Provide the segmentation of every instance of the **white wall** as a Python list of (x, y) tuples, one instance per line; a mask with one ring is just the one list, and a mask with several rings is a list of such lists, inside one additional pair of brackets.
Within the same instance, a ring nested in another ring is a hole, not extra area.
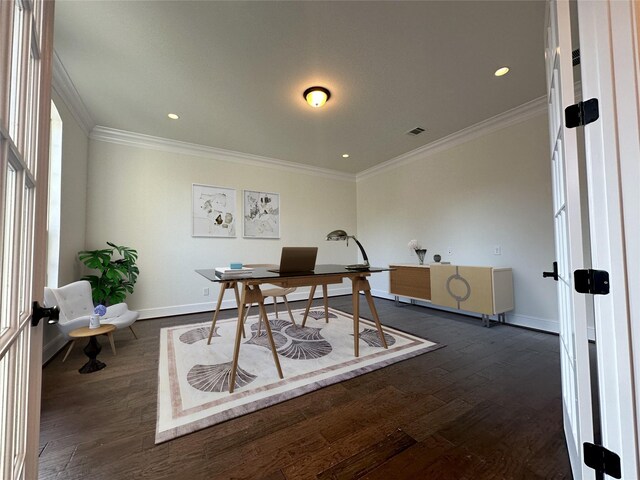
[[(213, 309), (219, 289), (193, 270), (226, 265), (232, 261), (247, 263), (278, 263), (282, 246), (319, 246), (318, 263), (352, 263), (357, 259), (356, 245), (325, 241), (326, 233), (337, 228), (356, 231), (356, 191), (354, 179), (309, 174), (293, 170), (228, 161), (213, 154), (202, 155), (152, 148), (145, 145), (99, 140), (92, 137), (90, 144), (86, 249), (104, 248), (106, 240), (138, 249), (140, 274), (134, 293), (126, 300), (130, 307), (140, 311), (143, 318), (209, 310)], [(281, 215), (281, 239), (275, 240), (243, 239), (240, 224), (237, 238), (195, 238), (191, 236), (191, 191), (193, 183), (221, 186), (237, 189), (237, 206), (240, 214), (242, 188), (280, 193)], [(346, 286), (335, 286), (331, 291), (336, 294), (349, 292)], [(291, 298), (306, 298), (307, 289), (300, 289)], [(230, 293), (225, 301), (224, 307), (236, 306)], [(203, 296), (204, 287), (210, 287), (211, 296)]]
[[(416, 255), (408, 250), (407, 243), (412, 239), (418, 239), (427, 250), (427, 259), (431, 261), (435, 253), (442, 255), (442, 260), (461, 265), (483, 265), (513, 267), (516, 310), (508, 315), (508, 321), (546, 330), (558, 331), (555, 283), (542, 277), (542, 271), (550, 269), (555, 256), (553, 239), (552, 198), (547, 119), (544, 113), (442, 151), (417, 155), (414, 161), (359, 178), (357, 185), (358, 211), (358, 237), (364, 245), (373, 265), (385, 265), (396, 262), (417, 263)], [(375, 295), (388, 296), (388, 275), (373, 275), (371, 282)], [(494, 246), (501, 246), (502, 255), (494, 255)], [(453, 255), (446, 254), (450, 247)]]
[(53, 97), (63, 122), (62, 163), (61, 215), (60, 232), (60, 253), (59, 284), (64, 285), (78, 279), (81, 275), (80, 264), (77, 258), (77, 252), (85, 248), (86, 217), (87, 213), (87, 177), (89, 138), (78, 124), (67, 108), (64, 102), (60, 100), (54, 90)]
[[(63, 123), (62, 156), (60, 208), (60, 235), (58, 281), (59, 286), (78, 280), (81, 276), (80, 264), (77, 258), (77, 252), (85, 248), (86, 207), (87, 199), (87, 172), (89, 139), (72, 114), (64, 101), (54, 89), (52, 93), (52, 97)], [(58, 332), (57, 327), (45, 324), (43, 344), (43, 360), (47, 361), (65, 342)]]

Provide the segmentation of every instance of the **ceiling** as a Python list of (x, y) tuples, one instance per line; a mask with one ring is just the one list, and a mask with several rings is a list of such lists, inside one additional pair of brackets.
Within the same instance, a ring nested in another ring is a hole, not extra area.
[[(96, 125), (350, 173), (362, 171), (544, 95), (545, 91), (543, 35), (545, 2), (541, 1), (427, 1), (423, 2), (315, 1), (95, 1), (57, 0), (54, 49)], [(315, 84), (327, 87), (333, 95), (324, 107), (315, 110), (305, 103), (301, 92)], [(494, 77), (494, 71), (505, 64), (512, 70), (505, 77)], [(415, 138), (405, 133), (419, 125), (427, 130)], [(178, 113), (180, 120), (166, 118), (169, 112)]]

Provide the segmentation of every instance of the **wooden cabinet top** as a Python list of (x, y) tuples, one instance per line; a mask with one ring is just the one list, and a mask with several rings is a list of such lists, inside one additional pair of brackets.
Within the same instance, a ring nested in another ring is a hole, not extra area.
[(390, 268), (399, 267), (405, 267), (424, 268), (430, 268), (430, 265), (409, 264), (404, 264), (396, 263), (394, 264), (390, 264), (389, 266)]

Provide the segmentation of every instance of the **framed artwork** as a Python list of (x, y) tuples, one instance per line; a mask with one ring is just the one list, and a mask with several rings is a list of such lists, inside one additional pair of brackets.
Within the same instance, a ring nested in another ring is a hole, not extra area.
[(247, 238), (271, 238), (276, 239), (280, 238), (280, 209), (279, 194), (275, 193), (245, 190), (243, 192), (243, 236)]
[(197, 237), (236, 237), (236, 190), (229, 188), (197, 184), (192, 184), (192, 236)]

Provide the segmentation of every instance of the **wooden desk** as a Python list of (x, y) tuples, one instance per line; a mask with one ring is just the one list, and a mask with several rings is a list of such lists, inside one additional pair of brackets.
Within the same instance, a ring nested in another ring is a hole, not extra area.
[(352, 282), (353, 320), (354, 334), (354, 356), (359, 357), (359, 292), (364, 293), (373, 316), (383, 347), (387, 348), (385, 337), (370, 290), (370, 286), (367, 278), (373, 273), (388, 271), (388, 268), (382, 268), (372, 267), (365, 271), (348, 270), (343, 265), (317, 265), (313, 273), (279, 275), (264, 268), (255, 268), (251, 277), (232, 279), (221, 279), (216, 276), (214, 269), (200, 270), (195, 271), (208, 279), (221, 284), (221, 292), (214, 316), (212, 327), (212, 332), (215, 325), (224, 289), (236, 288), (239, 281), (242, 285), (241, 299), (238, 303), (239, 307), (230, 384), (230, 394), (234, 389), (241, 339), (243, 332), (243, 319), (246, 306), (254, 303), (258, 304), (260, 313), (265, 320), (265, 325), (275, 364), (280, 378), (283, 377), (268, 319), (260, 286), (267, 283), (277, 285), (285, 288), (294, 287), (326, 285), (334, 283), (341, 283), (344, 278), (349, 278)]

